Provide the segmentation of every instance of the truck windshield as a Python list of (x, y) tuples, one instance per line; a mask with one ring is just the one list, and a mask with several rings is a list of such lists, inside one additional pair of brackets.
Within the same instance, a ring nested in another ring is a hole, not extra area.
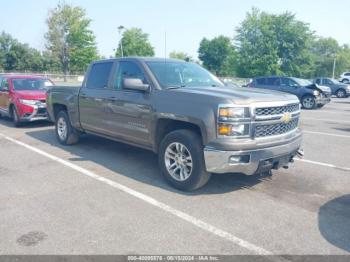
[(162, 88), (183, 87), (223, 87), (224, 85), (219, 79), (206, 70), (200, 66), (192, 63), (186, 62), (180, 62), (168, 61), (160, 62), (146, 62), (152, 72), (155, 76), (162, 87)]
[(305, 86), (312, 85), (312, 82), (308, 80), (304, 79), (296, 78), (291, 78), (301, 86)]
[(341, 84), (339, 81), (333, 78), (329, 78), (329, 81), (333, 84)]
[(49, 86), (53, 86), (53, 84), (50, 80), (46, 79), (37, 79), (21, 78), (17, 78), (12, 80), (14, 89), (17, 90), (46, 90)]

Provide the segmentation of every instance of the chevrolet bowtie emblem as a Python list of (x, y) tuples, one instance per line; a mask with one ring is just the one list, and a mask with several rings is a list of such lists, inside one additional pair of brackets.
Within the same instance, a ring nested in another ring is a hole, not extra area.
[(285, 112), (287, 113), (284, 113), (280, 120), (285, 123), (287, 124), (288, 123), (292, 120), (292, 116), (289, 112)]

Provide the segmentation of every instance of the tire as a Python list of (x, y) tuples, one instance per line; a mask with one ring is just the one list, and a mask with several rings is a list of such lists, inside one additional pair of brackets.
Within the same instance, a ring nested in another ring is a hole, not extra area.
[(21, 122), (19, 117), (15, 106), (12, 106), (11, 109), (11, 115), (13, 123), (14, 126), (16, 127), (20, 127), (22, 123)]
[(343, 98), (347, 97), (346, 92), (344, 89), (339, 89), (337, 90), (335, 95), (339, 98)]
[(311, 110), (309, 109), (315, 109), (317, 106), (315, 99), (315, 97), (310, 95), (307, 95), (302, 98), (301, 103), (303, 107), (303, 108)]
[(316, 106), (318, 106), (318, 108), (322, 108), (326, 105), (323, 104), (320, 104)]
[(57, 114), (55, 124), (55, 130), (56, 136), (60, 144), (65, 145), (69, 145), (76, 144), (79, 140), (79, 134), (77, 130), (72, 126), (68, 115), (66, 111), (61, 111)]
[[(164, 177), (171, 186), (183, 191), (192, 191), (198, 189), (203, 186), (209, 181), (211, 174), (206, 171), (202, 143), (199, 135), (190, 130), (178, 130), (170, 133), (164, 137), (160, 144), (158, 154), (159, 166)], [(171, 167), (175, 165), (175, 169)]]

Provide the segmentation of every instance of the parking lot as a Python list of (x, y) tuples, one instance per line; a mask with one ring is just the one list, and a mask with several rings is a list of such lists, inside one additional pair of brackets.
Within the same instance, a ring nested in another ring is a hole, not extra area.
[(53, 126), (44, 122), (30, 124), (15, 129), (9, 119), (0, 119), (0, 254), (210, 254), (222, 255), (233, 254), (350, 254), (350, 99), (333, 99), (331, 103), (318, 110), (303, 111), (301, 126), (304, 131), (303, 147), (305, 155), (303, 160), (298, 160), (287, 170), (283, 169), (273, 172), (273, 176), (245, 176), (238, 174), (214, 175), (206, 187), (190, 194), (178, 191), (167, 185), (160, 176), (156, 156), (151, 152), (85, 134), (78, 145), (67, 147), (60, 146), (55, 137)]

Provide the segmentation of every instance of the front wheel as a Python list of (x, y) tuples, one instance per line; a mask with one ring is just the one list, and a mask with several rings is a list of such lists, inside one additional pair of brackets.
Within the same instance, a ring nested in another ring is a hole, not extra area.
[(199, 188), (205, 185), (210, 180), (210, 173), (206, 172), (202, 143), (199, 135), (190, 130), (178, 130), (172, 132), (165, 136), (160, 145), (158, 154), (160, 168), (163, 175), (169, 184), (180, 190), (187, 191), (191, 191)]
[(336, 96), (339, 98), (345, 98), (346, 97), (346, 93), (344, 89), (339, 89), (338, 91), (337, 89)]
[(57, 115), (55, 125), (56, 136), (59, 142), (63, 145), (71, 145), (77, 143), (79, 139), (79, 135), (76, 129), (72, 126), (68, 115), (66, 111), (60, 111)]
[(11, 109), (11, 113), (13, 124), (15, 127), (19, 127), (21, 126), (21, 122), (19, 116), (15, 107), (16, 106), (12, 106)]
[(301, 102), (302, 106), (306, 109), (313, 109), (317, 106), (316, 105), (315, 97), (311, 96), (312, 95), (308, 95), (304, 97), (303, 97)]

